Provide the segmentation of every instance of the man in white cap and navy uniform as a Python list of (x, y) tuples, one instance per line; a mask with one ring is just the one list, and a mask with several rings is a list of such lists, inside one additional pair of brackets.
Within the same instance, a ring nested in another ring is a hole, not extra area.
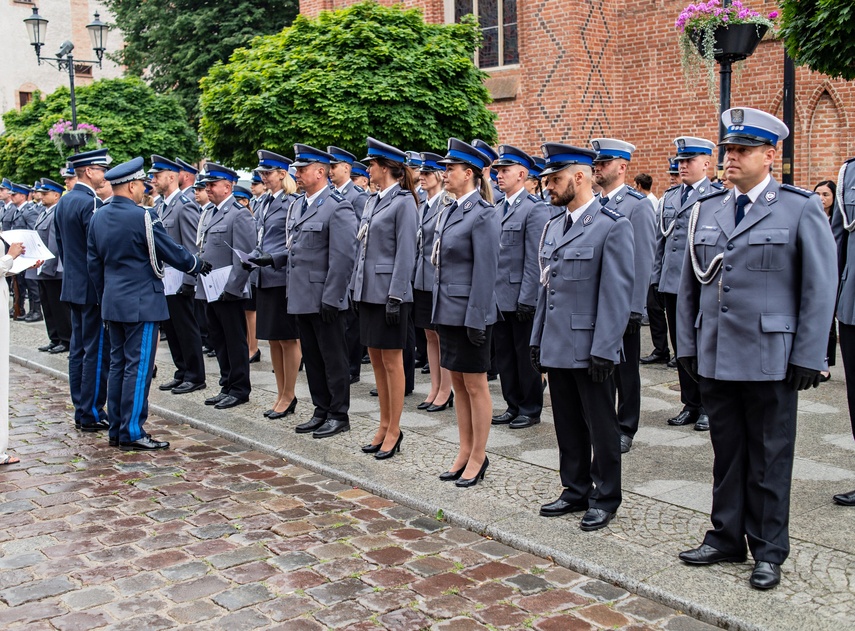
[[(662, 196), (657, 214), (658, 220), (656, 250), (650, 284), (657, 286), (664, 303), (670, 338), (676, 357), (678, 352), (675, 321), (678, 301), (678, 293), (686, 246), (688, 221), (691, 209), (698, 199), (714, 191), (707, 175), (714, 146), (710, 141), (696, 137), (682, 136), (674, 140), (677, 150), (676, 158), (683, 184)], [(704, 411), (697, 383), (686, 372), (684, 366), (677, 364), (683, 409), (679, 414), (667, 421), (669, 425), (678, 426), (693, 424), (696, 431), (709, 431), (709, 418)]]
[(711, 194), (693, 205), (689, 225), (689, 239), (680, 286), (677, 318), (678, 360), (699, 381), (702, 398), (710, 417), (711, 439), (714, 452), (712, 526), (698, 548), (680, 553), (683, 562), (700, 565), (745, 560), (746, 544), (756, 562), (749, 583), (757, 589), (773, 588), (780, 582), (781, 566), (789, 554), (788, 521), (795, 439), (798, 391), (817, 386), (827, 365), (826, 353), (836, 294), (836, 253), (832, 234), (817, 194), (774, 181), (770, 174), (778, 141), (790, 134), (786, 125), (768, 113), (749, 108), (731, 108), (721, 116), (727, 131), (720, 144), (726, 149), (725, 174), (735, 189)]

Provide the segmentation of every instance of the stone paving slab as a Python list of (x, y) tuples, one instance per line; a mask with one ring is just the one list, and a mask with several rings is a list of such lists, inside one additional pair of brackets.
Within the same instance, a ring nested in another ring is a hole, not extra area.
[[(406, 399), (402, 425), (406, 435), (400, 456), (381, 463), (359, 452), (359, 445), (370, 441), (376, 426), (377, 399), (367, 395), (373, 384), (369, 366), (363, 366), (362, 382), (352, 386), (352, 432), (322, 442), (293, 433), (293, 426), (311, 415), (304, 375), (298, 377), (298, 415), (274, 422), (262, 418), (275, 390), (269, 363), (254, 364), (251, 403), (223, 413), (201, 405), (211, 389), (179, 397), (152, 391), (152, 409), (172, 420), (184, 422), (362, 488), (433, 516), (441, 510), (445, 520), (555, 561), (564, 566), (613, 583), (714, 624), (736, 628), (839, 628), (855, 614), (854, 564), (855, 542), (847, 525), (849, 510), (831, 505), (830, 495), (851, 488), (855, 474), (855, 445), (849, 429), (841, 371), (834, 372), (832, 381), (800, 397), (800, 421), (792, 505), (793, 554), (784, 566), (784, 583), (771, 593), (758, 593), (747, 586), (750, 563), (691, 569), (677, 561), (676, 552), (697, 545), (709, 523), (712, 453), (707, 434), (667, 426), (663, 420), (680, 410), (676, 372), (660, 366), (642, 368), (643, 401), (641, 426), (632, 451), (623, 459), (624, 503), (610, 528), (592, 534), (578, 531), (578, 516), (547, 520), (536, 515), (538, 506), (558, 494), (557, 455), (548, 394), (542, 423), (526, 431), (493, 428), (488, 446), (491, 463), (485, 483), (467, 491), (439, 483), (435, 475), (447, 468), (455, 452), (456, 430), (453, 411), (428, 415), (414, 409), (430, 386), (417, 370), (416, 394)], [(13, 324), (13, 353), (19, 362), (64, 376), (65, 360), (31, 350), (44, 342), (43, 328)], [(168, 351), (162, 343), (158, 357), (162, 378), (171, 374)], [(309, 532), (309, 526), (296, 523), (273, 527), (278, 534)], [(302, 484), (269, 478), (264, 481), (281, 489), (302, 490)], [(497, 382), (490, 385), (496, 411), (504, 410)], [(436, 551), (433, 542), (423, 542), (423, 554)], [(33, 406), (22, 408), (21, 414), (34, 414)], [(205, 489), (202, 493), (222, 494), (222, 489)], [(205, 448), (190, 454), (202, 460)], [(209, 359), (209, 376), (216, 370)]]

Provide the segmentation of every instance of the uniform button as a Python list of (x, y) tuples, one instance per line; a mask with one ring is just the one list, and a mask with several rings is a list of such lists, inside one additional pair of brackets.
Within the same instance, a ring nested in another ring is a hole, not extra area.
[(724, 286), (723, 289), (724, 292), (728, 292), (730, 291), (730, 287), (728, 286)]
[(553, 289), (554, 290), (550, 290), (550, 295), (554, 295), (555, 294), (555, 290)]
[(677, 250), (677, 248), (672, 248), (672, 252), (676, 252)]
[(551, 273), (552, 277), (556, 277), (557, 276), (557, 272), (553, 272)]
[(727, 250), (733, 250), (734, 248), (734, 244), (732, 243), (728, 243), (727, 248)]
[(706, 240), (705, 238), (701, 238), (700, 240), (701, 242), (705, 242)]
[(767, 242), (770, 242), (771, 241), (771, 237), (769, 236), (767, 236), (766, 239)]
[(553, 310), (554, 308), (554, 304), (550, 304), (549, 307), (550, 310)]
[(729, 264), (725, 266), (725, 270), (727, 271), (731, 271), (732, 269), (732, 265)]
[(558, 257), (557, 255), (553, 257), (554, 262), (555, 261), (558, 261)]
[(577, 251), (576, 254), (576, 255), (578, 258), (581, 254), (581, 252)]
[(728, 307), (727, 306), (723, 306), (721, 309), (721, 311), (726, 313), (728, 311)]
[(785, 325), (785, 329), (788, 330), (790, 329), (790, 326), (789, 325)]

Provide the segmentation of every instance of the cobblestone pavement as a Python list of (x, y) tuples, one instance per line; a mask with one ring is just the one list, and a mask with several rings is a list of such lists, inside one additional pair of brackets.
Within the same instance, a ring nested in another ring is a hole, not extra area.
[(60, 380), (13, 365), (11, 373), (12, 445), (23, 462), (0, 470), (0, 629), (141, 629), (314, 629), (467, 630), (504, 628), (550, 630), (614, 629), (691, 631), (712, 628), (676, 611), (599, 580), (592, 579), (396, 503), (183, 424), (154, 417), (146, 428), (173, 445), (167, 453), (129, 453), (105, 446), (103, 437), (77, 433), (68, 410), (66, 385)]

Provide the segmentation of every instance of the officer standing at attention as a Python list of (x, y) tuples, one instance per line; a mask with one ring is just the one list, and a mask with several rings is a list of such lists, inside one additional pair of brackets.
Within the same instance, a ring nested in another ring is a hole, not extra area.
[(654, 226), (654, 211), (652, 203), (645, 195), (626, 185), (626, 171), (636, 146), (618, 139), (601, 138), (590, 141), (597, 155), (594, 162), (594, 180), (602, 189), (598, 202), (625, 216), (632, 223), (634, 243), (634, 275), (630, 319), (623, 338), (623, 360), (617, 366), (615, 376), (617, 396), (621, 454), (629, 451), (639, 426), (641, 403), (641, 382), (639, 370), (641, 336), (640, 328), (649, 287), (649, 281), (653, 263), (655, 243)]
[(586, 511), (579, 526), (586, 532), (607, 527), (621, 502), (621, 463), (619, 429), (615, 406), (614, 369), (623, 357), (622, 342), (631, 311), (633, 283), (634, 248), (632, 225), (623, 215), (595, 201), (592, 189), (594, 151), (556, 143), (545, 143), (542, 148), (547, 161), (542, 175), (547, 178), (553, 205), (567, 207), (564, 216), (552, 219), (543, 232), (541, 251), (541, 285), (531, 342), (531, 360), (537, 370), (548, 373), (560, 459), (560, 475), (564, 490), (558, 499), (541, 507), (540, 514), (548, 517)]
[[(251, 213), (237, 202), (232, 194), (232, 190), (238, 179), (237, 172), (216, 163), (208, 162), (202, 175), (212, 205), (207, 223), (202, 229), (200, 255), (216, 269), (231, 267), (223, 292), (218, 298), (207, 303), (207, 313), (210, 343), (215, 351), (220, 370), (220, 393), (207, 399), (204, 404), (220, 409), (230, 408), (247, 402), (251, 391), (246, 318), (244, 314), (244, 300), (250, 297), (249, 272), (242, 267), (240, 259), (232, 248), (247, 252), (252, 252), (256, 242), (256, 227)], [(205, 294), (201, 281), (197, 281), (196, 297), (205, 299)]]
[(528, 193), (524, 185), (534, 162), (530, 156), (518, 148), (508, 145), (499, 145), (498, 158), (492, 165), (498, 170), (498, 185), (503, 197), (495, 206), (501, 222), (499, 261), (496, 283), (496, 293), (503, 320), (497, 321), (493, 330), (497, 368), (501, 378), (502, 393), (507, 405), (506, 412), (492, 418), (492, 425), (509, 424), (511, 429), (522, 429), (539, 423), (543, 405), (543, 390), (541, 376), (531, 365), (529, 348), (540, 283), (539, 253), (540, 239), (545, 225), (550, 218), (550, 210), (540, 198)]
[(266, 192), (266, 188), (260, 173), (256, 170), (254, 170), (251, 175), (249, 194), (249, 205), (254, 217), (256, 212), (261, 206), (265, 197)]
[[(673, 140), (678, 150), (676, 156), (682, 181), (681, 186), (666, 193), (660, 200), (656, 252), (650, 283), (656, 286), (663, 299), (672, 346), (676, 358), (680, 350), (677, 345), (676, 320), (678, 293), (686, 246), (688, 222), (692, 207), (699, 198), (714, 192), (707, 174), (714, 145), (711, 141), (685, 136)], [(709, 431), (709, 418), (704, 411), (698, 385), (688, 374), (683, 366), (677, 364), (683, 410), (675, 417), (668, 419), (667, 424), (674, 426), (693, 424), (696, 431)]]
[[(366, 165), (358, 161), (354, 161), (351, 170), (351, 179), (353, 183), (363, 189), (364, 191), (368, 192), (369, 182), (369, 177)], [(357, 218), (361, 220), (361, 215)]]
[(489, 187), (491, 191), (492, 197), (489, 201), (494, 204), (498, 204), (503, 199), (504, 195), (497, 183), (497, 176), (494, 172), (492, 165), (495, 161), (499, 159), (499, 155), (493, 147), (485, 141), (475, 138), (472, 142), (472, 146), (479, 150), (489, 158), (488, 166), (484, 170), (484, 180), (489, 183)]
[(110, 366), (108, 415), (110, 427), (109, 443), (125, 451), (166, 449), (170, 443), (154, 440), (142, 429), (147, 417), (149, 392), (158, 340), (158, 324), (169, 317), (162, 281), (164, 262), (185, 273), (207, 273), (212, 267), (171, 240), (154, 211), (141, 208), (146, 175), (141, 156), (113, 168), (104, 175), (113, 187), (113, 199), (92, 217), (88, 233), (88, 249), (87, 266), (101, 306), (102, 317), (110, 329)]
[(788, 523), (796, 430), (798, 391), (817, 386), (826, 365), (826, 351), (836, 294), (834, 241), (817, 194), (774, 181), (769, 172), (776, 156), (776, 143), (789, 135), (788, 127), (772, 115), (750, 108), (733, 108), (721, 114), (726, 133), (720, 144), (725, 147), (725, 174), (735, 189), (719, 191), (701, 200), (691, 211), (689, 242), (679, 290), (677, 358), (700, 383), (701, 394), (711, 419), (711, 440), (714, 451), (712, 525), (701, 546), (678, 555), (687, 564), (704, 565), (727, 561), (744, 562), (746, 542), (756, 564), (748, 583), (759, 590), (779, 585), (782, 565), (789, 553)]
[(97, 431), (107, 429), (106, 414), (103, 409), (107, 394), (107, 375), (109, 363), (109, 340), (106, 336), (96, 293), (87, 269), (87, 235), (90, 221), (95, 211), (103, 205), (95, 191), (103, 185), (105, 172), (111, 161), (106, 148), (73, 155), (68, 160), (77, 177), (77, 182), (72, 190), (60, 198), (55, 211), (56, 234), (58, 254), (63, 266), (61, 301), (70, 303), (72, 330), (69, 354), (69, 388), (75, 411), (75, 425), (84, 431)]
[[(10, 229), (17, 230), (33, 230), (40, 213), (38, 205), (29, 200), (34, 191), (31, 187), (21, 184), (11, 183), (11, 203), (9, 207), (11, 216)], [(35, 322), (42, 320), (40, 299), (37, 282), (31, 276), (19, 275), (12, 278), (13, 282), (17, 282), (18, 288), (15, 298), (20, 307), (18, 321)], [(24, 299), (29, 299), (29, 311), (25, 313)]]
[[(175, 294), (165, 296), (170, 316), (162, 324), (167, 337), (168, 346), (176, 368), (172, 379), (158, 386), (161, 391), (170, 391), (174, 394), (184, 394), (205, 388), (205, 369), (201, 338), (194, 311), (195, 299), (195, 277), (185, 273), (181, 286)], [(181, 167), (178, 163), (159, 155), (151, 155), (151, 172), (153, 176), (153, 184), (164, 200), (160, 215), (163, 227), (172, 240), (193, 255), (197, 253), (196, 236), (201, 211), (193, 196), (189, 196), (180, 190), (178, 181)]]

